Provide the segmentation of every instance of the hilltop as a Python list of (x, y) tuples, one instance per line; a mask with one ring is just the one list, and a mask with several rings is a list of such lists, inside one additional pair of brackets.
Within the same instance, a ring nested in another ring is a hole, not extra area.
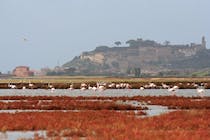
[(201, 43), (197, 44), (193, 43), (189, 44), (174, 45), (167, 41), (162, 44), (151, 40), (135, 39), (137, 40), (129, 40), (125, 43), (129, 46), (119, 46), (122, 44), (119, 41), (115, 42), (116, 46), (115, 47), (101, 46), (97, 47), (92, 51), (87, 52), (83, 52), (80, 56), (77, 56), (72, 60), (66, 63), (62, 66), (64, 70), (68, 73), (72, 74), (93, 75), (99, 75), (122, 76), (137, 76), (135, 77), (144, 76), (148, 76), (181, 75), (190, 74), (194, 72), (201, 71), (210, 68), (210, 61), (205, 61), (210, 59), (210, 50), (206, 49), (206, 42), (203, 36)]

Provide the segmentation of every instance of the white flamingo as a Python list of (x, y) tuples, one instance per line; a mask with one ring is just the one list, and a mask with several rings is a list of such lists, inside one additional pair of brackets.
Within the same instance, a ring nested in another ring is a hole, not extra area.
[(197, 92), (201, 98), (202, 96), (203, 98), (203, 95), (205, 91), (203, 88), (197, 88)]
[(55, 90), (55, 88), (53, 86), (50, 90), (52, 91), (50, 92), (54, 92)]
[(49, 82), (48, 84), (48, 88), (51, 88), (49, 89), (53, 88), (53, 84), (52, 86)]
[(131, 85), (127, 83), (125, 88), (127, 89), (131, 89), (133, 87)]
[(14, 89), (16, 88), (16, 85), (12, 84), (9, 83), (8, 86), (9, 88)]
[(89, 85), (88, 88), (90, 90), (96, 91), (97, 89), (97, 87), (93, 86), (93, 87)]
[(33, 85), (30, 81), (29, 83), (29, 88), (33, 88), (34, 84)]
[(69, 90), (73, 90), (74, 88), (73, 84), (71, 84), (69, 88)]
[(92, 90), (96, 91), (97, 89), (98, 88), (94, 86), (93, 85)]
[(85, 89), (86, 91), (86, 87), (81, 87), (80, 90), (84, 91)]
[(164, 89), (168, 89), (169, 87), (169, 86), (163, 83), (162, 82), (162, 86)]
[(143, 88), (141, 85), (140, 90), (144, 90), (144, 86)]
[(53, 84), (52, 86), (49, 82), (48, 85), (48, 89), (49, 87), (52, 93), (53, 91), (54, 93), (55, 89), (53, 86)]
[(105, 86), (101, 85), (99, 87), (98, 85), (98, 90), (101, 91), (105, 90), (107, 88)]
[(120, 84), (116, 84), (116, 88), (119, 89), (120, 89)]
[(198, 88), (198, 84), (194, 83), (192, 83), (192, 86), (196, 88)]
[(101, 91), (105, 90), (106, 88), (106, 86), (107, 84), (103, 82), (99, 83), (97, 81), (96, 85), (98, 90)]
[(171, 87), (173, 88), (168, 88), (168, 90), (172, 95), (176, 95), (176, 90), (180, 87), (176, 86)]
[(116, 84), (114, 83), (110, 83), (108, 86), (108, 88), (116, 88)]
[(83, 83), (81, 83), (80, 88), (80, 90), (86, 90), (87, 88), (87, 84)]
[(81, 87), (87, 87), (87, 84), (85, 83), (81, 83)]

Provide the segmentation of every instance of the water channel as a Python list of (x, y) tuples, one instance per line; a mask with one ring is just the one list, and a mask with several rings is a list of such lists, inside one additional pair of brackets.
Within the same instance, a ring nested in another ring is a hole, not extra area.
[[(135, 96), (168, 96), (173, 94), (166, 89), (146, 89), (142, 90), (138, 89), (109, 89), (102, 91), (84, 90), (74, 89), (76, 90), (62, 89), (56, 89), (53, 91), (49, 89), (0, 89), (0, 96), (70, 96), (74, 97), (81, 96), (103, 96), (107, 97), (108, 96), (113, 97), (126, 96), (130, 97)], [(192, 97), (193, 96), (200, 96), (197, 92), (197, 90), (195, 89), (177, 89), (175, 92), (176, 96)], [(210, 97), (210, 89), (205, 89), (203, 96)]]

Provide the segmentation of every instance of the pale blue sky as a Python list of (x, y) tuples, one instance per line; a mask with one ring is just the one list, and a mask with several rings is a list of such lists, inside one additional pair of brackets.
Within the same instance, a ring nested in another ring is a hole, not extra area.
[[(113, 42), (118, 41), (126, 42), (127, 40), (139, 38), (155, 40), (160, 43), (168, 40), (173, 43), (186, 44), (193, 42), (200, 43), (202, 35), (206, 36), (207, 43), (207, 47), (210, 48), (209, 44), (210, 40), (210, 0), (0, 0), (0, 61), (0, 71), (3, 72), (11, 71), (15, 67), (19, 65), (24, 65), (29, 66), (33, 69), (39, 69), (47, 66), (52, 68), (59, 63), (60, 65), (70, 60), (75, 56), (79, 55), (84, 51), (89, 51), (100, 45), (104, 45), (113, 46)], [(27, 41), (23, 40), (27, 37)]]

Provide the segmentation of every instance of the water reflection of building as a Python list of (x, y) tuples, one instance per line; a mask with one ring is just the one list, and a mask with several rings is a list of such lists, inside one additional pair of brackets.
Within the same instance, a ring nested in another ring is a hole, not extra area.
[(20, 66), (16, 67), (13, 71), (13, 75), (20, 77), (22, 77), (33, 76), (34, 74), (34, 72), (30, 71), (29, 67), (27, 66)]

